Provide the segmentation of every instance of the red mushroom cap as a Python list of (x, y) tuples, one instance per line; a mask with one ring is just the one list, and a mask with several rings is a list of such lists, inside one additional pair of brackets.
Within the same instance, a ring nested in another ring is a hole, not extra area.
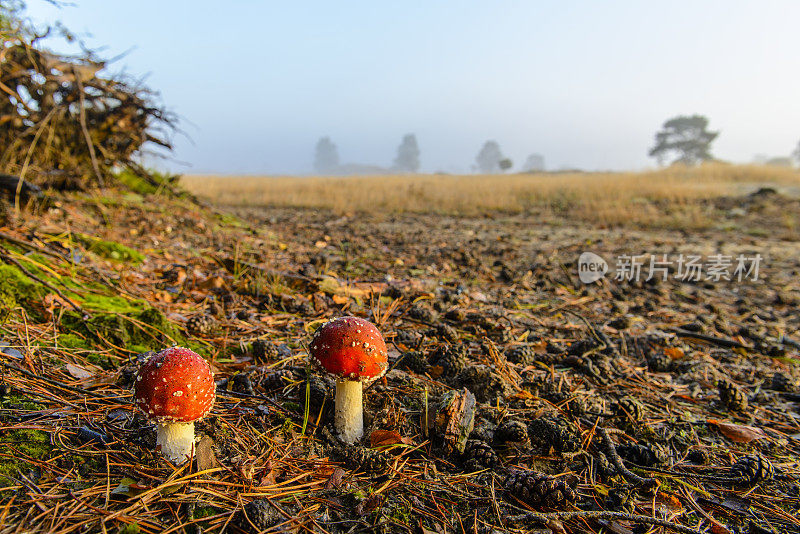
[(374, 379), (384, 375), (388, 367), (387, 350), (383, 337), (375, 326), (366, 320), (354, 317), (342, 317), (327, 322), (316, 331), (311, 341), (310, 356), (319, 367), (339, 378), (357, 381)]
[(210, 411), (215, 399), (215, 384), (210, 366), (201, 356), (186, 348), (175, 347), (166, 349), (152, 356), (144, 362), (138, 371), (135, 386), (135, 401), (138, 408), (147, 416), (160, 422), (191, 422), (203, 417)]

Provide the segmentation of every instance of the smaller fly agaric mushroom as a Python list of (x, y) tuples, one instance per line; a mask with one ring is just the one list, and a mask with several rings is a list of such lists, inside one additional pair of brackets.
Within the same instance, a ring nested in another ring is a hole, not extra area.
[(184, 462), (191, 454), (195, 442), (194, 429), (194, 422), (208, 414), (215, 400), (215, 384), (210, 366), (201, 356), (186, 348), (174, 347), (164, 350), (148, 358), (141, 366), (138, 371), (135, 384), (135, 401), (137, 406), (148, 418), (157, 422), (157, 445), (161, 446), (162, 454), (173, 463), (178, 464)]
[(378, 329), (368, 321), (354, 317), (342, 317), (327, 322), (316, 331), (311, 341), (310, 356), (317, 366), (336, 377), (335, 414), (335, 428), (345, 443), (351, 444), (363, 437), (363, 427), (362, 382), (377, 379), (385, 374), (388, 366), (386, 345)]

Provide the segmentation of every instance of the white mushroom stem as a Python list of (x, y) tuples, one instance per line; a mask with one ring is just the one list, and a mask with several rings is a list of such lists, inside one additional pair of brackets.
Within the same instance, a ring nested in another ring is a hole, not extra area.
[(336, 385), (335, 406), (335, 427), (341, 438), (346, 444), (352, 444), (361, 439), (363, 435), (363, 412), (362, 395), (363, 389), (361, 381), (337, 379)]
[(174, 423), (161, 423), (157, 424), (157, 446), (160, 445), (162, 454), (175, 465), (181, 464), (191, 457), (193, 448), (195, 443), (194, 422), (183, 423), (178, 422)]

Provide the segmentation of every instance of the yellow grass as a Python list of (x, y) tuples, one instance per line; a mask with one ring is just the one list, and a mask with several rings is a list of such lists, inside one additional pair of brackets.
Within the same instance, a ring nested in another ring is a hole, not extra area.
[(793, 169), (771, 167), (711, 164), (693, 168), (675, 167), (649, 172), (485, 175), (406, 175), (347, 177), (284, 177), (186, 176), (181, 180), (189, 190), (216, 203), (225, 205), (323, 208), (341, 212), (433, 212), (457, 214), (471, 214), (502, 211), (512, 213), (532, 211), (602, 222), (608, 225), (633, 222), (648, 223), (657, 218), (662, 226), (674, 219), (677, 226), (701, 227), (707, 223), (703, 203), (697, 200), (745, 193), (763, 185), (771, 185), (788, 192), (800, 192), (800, 173)]

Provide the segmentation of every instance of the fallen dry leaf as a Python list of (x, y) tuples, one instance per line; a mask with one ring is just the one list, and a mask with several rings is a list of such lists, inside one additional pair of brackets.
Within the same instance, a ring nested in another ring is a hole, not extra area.
[(443, 375), (444, 370), (443, 366), (436, 365), (432, 365), (428, 370), (428, 374), (432, 377), (430, 378), (436, 379)]
[(371, 447), (393, 445), (399, 443), (408, 444), (412, 444), (412, 440), (409, 438), (401, 436), (397, 431), (381, 430), (379, 429), (372, 432), (370, 439)]
[(520, 390), (509, 397), (509, 399), (518, 400), (523, 400), (536, 398), (534, 395), (527, 390)]
[(346, 471), (343, 468), (336, 467), (333, 472), (325, 484), (325, 489), (331, 489), (337, 487), (341, 485), (345, 475), (346, 475)]
[(196, 446), (195, 451), (197, 467), (198, 471), (214, 468), (217, 464), (213, 447), (214, 443), (212, 438), (204, 434), (200, 439)]
[(540, 341), (532, 344), (532, 348), (537, 354), (541, 354), (545, 353), (547, 348), (548, 342), (547, 340), (542, 340)]
[(676, 360), (683, 359), (685, 355), (682, 349), (674, 347), (668, 347), (664, 349), (664, 353), (668, 355), (671, 359)]
[(709, 419), (706, 423), (716, 426), (723, 435), (732, 441), (739, 443), (747, 443), (761, 439), (767, 439), (768, 437), (760, 428), (756, 427), (725, 422)]
[(376, 509), (380, 506), (383, 501), (383, 496), (374, 494), (364, 499), (356, 505), (355, 511), (359, 516), (363, 516)]
[(77, 379), (81, 380), (93, 377), (93, 373), (81, 366), (69, 363), (65, 367), (66, 371), (72, 376)]

